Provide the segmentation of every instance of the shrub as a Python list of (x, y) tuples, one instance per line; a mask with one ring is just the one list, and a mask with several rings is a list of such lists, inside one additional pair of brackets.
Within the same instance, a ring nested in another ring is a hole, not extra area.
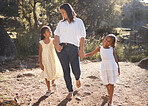
[(14, 41), (16, 48), (16, 57), (26, 56), (33, 55), (37, 55), (38, 54), (39, 40), (39, 35), (38, 31), (31, 31), (26, 33), (20, 34), (18, 34), (16, 39), (14, 39)]

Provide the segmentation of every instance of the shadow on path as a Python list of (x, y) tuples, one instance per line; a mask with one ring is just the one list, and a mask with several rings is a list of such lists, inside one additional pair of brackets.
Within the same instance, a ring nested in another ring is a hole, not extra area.
[[(60, 102), (57, 106), (66, 106), (66, 104), (70, 101), (72, 100), (66, 98)], [(74, 96), (79, 93), (78, 92), (78, 91), (77, 90), (73, 92), (73, 96)]]
[(70, 100), (66, 98), (64, 100), (60, 102), (57, 106), (66, 106), (66, 105)]
[(40, 102), (46, 99), (47, 98), (49, 97), (47, 96), (43, 95), (45, 96), (40, 97), (38, 101), (31, 106), (39, 106)]
[(102, 106), (106, 106), (104, 105), (108, 102), (105, 100), (104, 99), (101, 105)]

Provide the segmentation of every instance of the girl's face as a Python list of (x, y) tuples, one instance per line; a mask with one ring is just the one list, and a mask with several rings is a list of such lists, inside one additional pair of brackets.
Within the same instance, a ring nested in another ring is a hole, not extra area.
[(68, 17), (67, 13), (64, 9), (60, 9), (60, 12), (62, 16), (64, 19), (68, 19)]
[(47, 38), (52, 36), (52, 34), (51, 30), (47, 29), (46, 29), (44, 34), (45, 38)]
[(105, 37), (105, 39), (103, 41), (104, 46), (107, 47), (114, 45), (113, 44), (113, 40), (109, 37)]

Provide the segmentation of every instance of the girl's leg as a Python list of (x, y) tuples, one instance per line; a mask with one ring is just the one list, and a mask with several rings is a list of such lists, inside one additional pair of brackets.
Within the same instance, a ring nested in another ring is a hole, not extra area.
[(107, 91), (108, 92), (108, 96), (110, 96), (110, 85), (108, 85), (110, 84), (106, 85)]
[(110, 102), (112, 102), (113, 95), (114, 91), (114, 85), (113, 84), (109, 84), (110, 88), (110, 94), (109, 92), (110, 96)]
[(50, 81), (49, 81), (45, 78), (46, 83), (48, 91), (50, 91)]
[(52, 80), (52, 86), (55, 86), (55, 82), (54, 84), (55, 80)]
[(111, 99), (109, 98), (110, 94), (110, 90), (109, 85), (106, 85), (107, 91), (108, 94), (104, 96), (101, 96), (101, 98), (105, 100), (107, 102)]

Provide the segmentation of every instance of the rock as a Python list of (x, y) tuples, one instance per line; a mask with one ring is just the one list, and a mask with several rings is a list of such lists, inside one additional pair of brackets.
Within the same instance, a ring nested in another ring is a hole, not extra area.
[(26, 73), (22, 75), (30, 77), (32, 76), (36, 76), (34, 74), (30, 73)]
[(79, 101), (83, 100), (79, 97), (74, 98)]
[(88, 84), (86, 84), (83, 86), (90, 87), (90, 85)]
[(138, 66), (145, 69), (148, 69), (148, 57), (143, 59), (138, 63)]
[(0, 62), (2, 62), (14, 59), (16, 50), (15, 46), (12, 40), (5, 29), (4, 29), (2, 25), (0, 23)]
[(98, 77), (94, 76), (87, 76), (87, 78), (94, 79), (98, 79)]
[(17, 78), (23, 77), (23, 75), (19, 74), (18, 73)]
[(91, 95), (91, 92), (87, 91), (84, 91), (84, 94), (87, 95)]

